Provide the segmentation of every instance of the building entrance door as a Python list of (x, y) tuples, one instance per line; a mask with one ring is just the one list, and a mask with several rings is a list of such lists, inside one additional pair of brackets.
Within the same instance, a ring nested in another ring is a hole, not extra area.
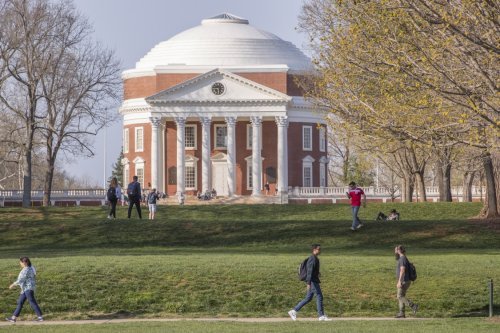
[(226, 196), (228, 195), (228, 173), (227, 162), (226, 161), (222, 162), (212, 162), (212, 184), (217, 193), (217, 195)]

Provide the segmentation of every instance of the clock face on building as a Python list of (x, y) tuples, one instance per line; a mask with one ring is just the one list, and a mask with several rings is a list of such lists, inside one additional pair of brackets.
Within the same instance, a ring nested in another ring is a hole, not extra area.
[(213, 84), (211, 88), (213, 94), (218, 95), (222, 95), (225, 91), (225, 87), (222, 83), (218, 82), (217, 82)]

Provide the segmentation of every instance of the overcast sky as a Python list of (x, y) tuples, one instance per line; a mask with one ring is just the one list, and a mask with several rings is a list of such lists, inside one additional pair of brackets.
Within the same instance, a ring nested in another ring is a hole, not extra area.
[[(157, 44), (189, 28), (199, 25), (202, 19), (211, 17), (221, 13), (226, 12), (248, 19), (251, 25), (273, 33), (283, 39), (293, 43), (303, 51), (306, 47), (304, 34), (297, 33), (296, 29), (298, 23), (297, 18), (300, 12), (303, 0), (75, 0), (75, 4), (78, 10), (89, 19), (95, 30), (95, 40), (114, 50), (122, 65), (123, 70), (135, 67), (135, 63)], [(95, 138), (94, 144), (96, 156), (92, 158), (75, 158), (71, 163), (64, 163), (65, 169), (73, 175), (86, 178), (93, 184), (102, 185), (105, 179), (111, 174), (112, 164), (117, 160), (122, 142), (122, 125), (120, 120), (104, 130)], [(103, 168), (106, 164), (106, 174)], [(106, 146), (106, 154), (103, 153)]]

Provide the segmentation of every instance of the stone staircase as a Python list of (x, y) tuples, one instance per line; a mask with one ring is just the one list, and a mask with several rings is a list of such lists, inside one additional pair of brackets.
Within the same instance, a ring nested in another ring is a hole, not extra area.
[[(267, 196), (263, 195), (258, 197), (246, 196), (224, 197), (217, 197), (213, 199), (209, 200), (199, 200), (194, 196), (186, 196), (184, 205), (212, 205), (235, 204), (277, 204), (288, 203), (288, 199), (287, 197), (282, 200), (280, 196)], [(179, 205), (178, 201), (176, 196), (171, 196), (164, 199), (159, 200), (158, 205)]]

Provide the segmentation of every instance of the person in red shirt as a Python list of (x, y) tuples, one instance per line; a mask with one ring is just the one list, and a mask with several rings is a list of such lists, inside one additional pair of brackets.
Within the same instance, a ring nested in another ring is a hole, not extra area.
[(366, 196), (364, 192), (361, 188), (357, 187), (355, 182), (351, 182), (349, 185), (349, 192), (345, 192), (351, 201), (351, 205), (353, 218), (353, 222), (351, 228), (352, 231), (355, 231), (363, 226), (358, 216), (358, 214), (361, 204), (361, 199), (363, 196), (363, 207), (366, 208)]

